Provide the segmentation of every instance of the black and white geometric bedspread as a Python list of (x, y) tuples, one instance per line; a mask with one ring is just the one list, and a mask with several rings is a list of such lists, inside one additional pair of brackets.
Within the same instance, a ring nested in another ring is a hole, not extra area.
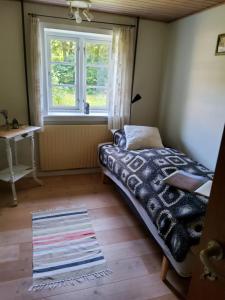
[(101, 146), (99, 153), (99, 157), (101, 164), (109, 170), (141, 203), (144, 207), (157, 228), (159, 234), (163, 239), (170, 250), (175, 260), (179, 262), (183, 261), (190, 247), (198, 243), (202, 232), (203, 226), (204, 216), (207, 204), (207, 198), (183, 191), (163, 183), (162, 179), (176, 170), (183, 170), (198, 175), (202, 175), (212, 179), (214, 174), (200, 164), (193, 161), (184, 154), (172, 148), (158, 148), (133, 151), (124, 150), (125, 138), (121, 131), (117, 131), (114, 135), (114, 145), (110, 144)]

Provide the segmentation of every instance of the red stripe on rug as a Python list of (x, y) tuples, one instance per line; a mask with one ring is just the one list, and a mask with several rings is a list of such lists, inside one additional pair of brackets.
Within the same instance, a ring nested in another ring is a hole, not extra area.
[(53, 244), (58, 242), (71, 240), (75, 240), (79, 239), (83, 237), (87, 237), (95, 234), (94, 232), (90, 231), (88, 232), (76, 233), (72, 234), (68, 234), (64, 235), (60, 238), (44, 241), (33, 241), (33, 245), (44, 245)]
[(54, 239), (61, 238), (65, 236), (79, 234), (77, 235), (85, 233), (90, 232), (90, 230), (79, 230), (81, 231), (76, 231), (72, 232), (74, 231), (67, 233), (63, 232), (54, 236), (54, 235), (51, 234), (43, 236), (33, 238), (33, 240), (34, 242), (43, 241)]

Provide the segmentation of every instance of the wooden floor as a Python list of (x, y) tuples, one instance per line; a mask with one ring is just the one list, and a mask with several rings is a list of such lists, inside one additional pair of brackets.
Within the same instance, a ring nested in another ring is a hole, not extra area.
[[(161, 282), (159, 277), (162, 254), (158, 247), (149, 235), (132, 214), (113, 185), (105, 185), (101, 183), (99, 174), (83, 175), (48, 177), (43, 177), (44, 187), (36, 186), (31, 179), (23, 179), (17, 185), (19, 205), (13, 209), (6, 205), (9, 200), (10, 192), (8, 185), (1, 183), (0, 190), (0, 300), (25, 300), (29, 299), (66, 300), (82, 299), (98, 300), (102, 299), (113, 300), (149, 299), (160, 300), (173, 300), (177, 298), (165, 284)], [(112, 276), (85, 283), (67, 287), (29, 293), (28, 289), (32, 283), (32, 246), (31, 211), (74, 207), (87, 206), (98, 240), (102, 247), (109, 266), (113, 272)], [(172, 281), (176, 283), (178, 288), (183, 288), (178, 278), (171, 270)]]

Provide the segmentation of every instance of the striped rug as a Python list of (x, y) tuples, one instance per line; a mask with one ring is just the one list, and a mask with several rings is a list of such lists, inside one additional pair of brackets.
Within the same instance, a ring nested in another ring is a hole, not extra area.
[(51, 212), (38, 212), (32, 214), (33, 244), (33, 286), (29, 289), (34, 291), (46, 288), (53, 288), (81, 282), (102, 277), (111, 273), (107, 268), (105, 259), (97, 240), (94, 232), (86, 209), (81, 208), (79, 209), (59, 210)]

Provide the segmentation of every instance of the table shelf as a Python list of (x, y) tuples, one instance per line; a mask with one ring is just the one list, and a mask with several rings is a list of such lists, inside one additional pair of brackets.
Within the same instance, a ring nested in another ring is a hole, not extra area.
[[(15, 165), (13, 166), (14, 178), (14, 182), (18, 181), (21, 178), (25, 176), (33, 171), (32, 167), (20, 164), (19, 165)], [(5, 168), (7, 169), (0, 170), (0, 179), (1, 181), (10, 182), (10, 172), (9, 168)]]

